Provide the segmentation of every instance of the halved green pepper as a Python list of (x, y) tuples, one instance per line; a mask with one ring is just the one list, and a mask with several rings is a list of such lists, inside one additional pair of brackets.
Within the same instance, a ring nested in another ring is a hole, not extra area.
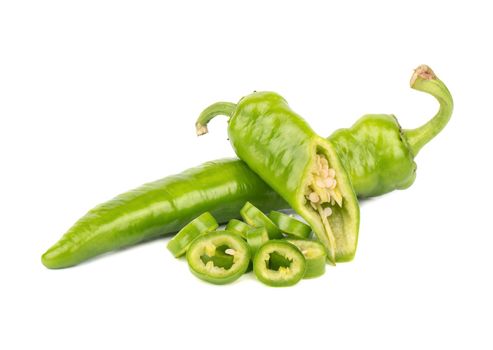
[(357, 199), (347, 174), (331, 142), (317, 135), (301, 117), (290, 109), (284, 98), (273, 92), (256, 92), (239, 100), (238, 104), (219, 102), (208, 107), (198, 118), (196, 125), (198, 135), (206, 133), (208, 122), (217, 115), (222, 114), (230, 117), (228, 129), (229, 138), (237, 155), (285, 200), (302, 217), (306, 220), (328, 252), (328, 258), (331, 263), (351, 260), (355, 254), (357, 243), (359, 224), (359, 208)]
[[(254, 258), (253, 267), (255, 275), (260, 281), (269, 286), (278, 287), (291, 286), (299, 282), (303, 277), (305, 272), (306, 266), (305, 258), (298, 248), (287, 241), (281, 240), (270, 240), (261, 246)], [(272, 260), (275, 255), (275, 261)]]
[[(187, 254), (187, 262), (192, 273), (202, 280), (215, 284), (225, 284), (233, 282), (245, 273), (249, 265), (251, 255), (250, 250), (247, 244), (240, 236), (235, 233), (227, 231), (215, 231), (202, 235), (194, 240), (188, 249)], [(232, 256), (232, 263), (230, 267), (226, 265), (227, 262), (223, 259), (215, 260), (224, 254)]]

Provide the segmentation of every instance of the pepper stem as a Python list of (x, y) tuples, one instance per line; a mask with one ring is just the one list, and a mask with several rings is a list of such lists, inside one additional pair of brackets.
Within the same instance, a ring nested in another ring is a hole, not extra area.
[(435, 97), (441, 106), (435, 116), (425, 124), (415, 129), (407, 129), (403, 131), (412, 152), (415, 157), (422, 147), (437, 135), (446, 125), (450, 119), (453, 108), (453, 100), (449, 91), (445, 85), (434, 73), (431, 68), (425, 65), (420, 65), (415, 71), (410, 82), (411, 88), (428, 93)]
[(211, 105), (204, 110), (200, 115), (196, 122), (196, 129), (197, 137), (208, 133), (207, 123), (211, 120), (218, 115), (224, 115), (230, 118), (234, 112), (236, 108), (236, 104), (229, 102), (218, 102)]

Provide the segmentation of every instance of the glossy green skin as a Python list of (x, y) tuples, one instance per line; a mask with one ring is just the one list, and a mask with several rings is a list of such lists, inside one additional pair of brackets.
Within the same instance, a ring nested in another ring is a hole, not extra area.
[(42, 263), (49, 268), (62, 268), (72, 266), (103, 253), (126, 247), (170, 233), (176, 232), (196, 217), (204, 212), (209, 211), (220, 223), (239, 217), (239, 213), (245, 202), (249, 201), (264, 212), (281, 208), (288, 208), (287, 204), (242, 162), (236, 159), (226, 159), (206, 163), (198, 167), (187, 170), (179, 174), (146, 184), (132, 191), (124, 193), (92, 209), (72, 226), (63, 237), (42, 256)]
[(359, 197), (377, 196), (398, 189), (405, 189), (412, 185), (416, 176), (416, 164), (412, 153), (397, 121), (393, 115), (366, 115), (361, 118), (349, 129), (340, 129), (334, 132), (329, 138), (333, 143), (340, 158), (349, 174), (354, 188)]
[[(355, 194), (343, 165), (342, 165), (334, 147), (331, 143), (317, 135), (300, 116), (291, 110), (284, 98), (273, 92), (256, 92), (241, 99), (230, 118), (228, 129), (229, 139), (237, 155), (284, 199), (312, 227), (313, 231), (328, 250), (328, 258), (332, 263), (352, 260), (356, 251), (359, 226), (359, 207)], [(319, 216), (307, 203), (304, 196), (317, 152), (326, 155), (331, 167), (336, 170), (338, 186), (344, 198), (342, 207), (334, 206), (332, 215), (328, 219), (335, 241), (333, 245), (326, 233)]]

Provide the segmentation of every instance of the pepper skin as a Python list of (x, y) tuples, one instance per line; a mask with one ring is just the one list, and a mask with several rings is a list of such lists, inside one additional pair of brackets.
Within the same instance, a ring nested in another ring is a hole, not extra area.
[(352, 260), (356, 251), (359, 225), (359, 208), (357, 199), (347, 174), (332, 144), (327, 140), (317, 135), (303, 119), (290, 109), (284, 98), (273, 92), (256, 92), (243, 98), (236, 104), (221, 102), (211, 105), (199, 117), (196, 124), (198, 136), (207, 132), (207, 124), (214, 116), (225, 114), (229, 117), (228, 136), (237, 155), (287, 202), (299, 215), (305, 219), (328, 252), (328, 260), (333, 263)]
[[(225, 222), (232, 218), (239, 217), (239, 211), (245, 202), (249, 201), (264, 211), (285, 209), (289, 206), (240, 159), (220, 159), (147, 184), (119, 196), (92, 209), (75, 223), (42, 257), (43, 264), (49, 268), (61, 268), (75, 265), (101, 254), (178, 231), (191, 220), (206, 211), (210, 211), (219, 222)], [(420, 128), (401, 131), (393, 117), (365, 116), (351, 128), (338, 130), (329, 137), (350, 176), (356, 194), (360, 197), (376, 196), (412, 185), (416, 170), (413, 158), (424, 144), (441, 131), (450, 118), (452, 111), (452, 97), (443, 83), (425, 66), (420, 66), (413, 75), (410, 87), (431, 94), (437, 98), (440, 104), (440, 109), (434, 118)], [(197, 179), (205, 189), (195, 185)], [(403, 165), (394, 167), (393, 162)]]

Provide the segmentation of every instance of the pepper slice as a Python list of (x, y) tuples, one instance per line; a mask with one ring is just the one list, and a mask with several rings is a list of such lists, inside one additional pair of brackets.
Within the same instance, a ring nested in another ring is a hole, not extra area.
[(268, 233), (270, 239), (278, 239), (283, 237), (281, 232), (279, 229), (264, 213), (249, 202), (246, 202), (242, 209), (240, 210), (240, 214), (246, 223), (252, 226), (257, 227), (265, 227)]
[(269, 217), (278, 227), (282, 232), (288, 235), (304, 239), (308, 237), (312, 231), (310, 226), (290, 216), (280, 212), (276, 211), (270, 211)]
[(228, 223), (225, 228), (225, 230), (232, 231), (237, 233), (244, 238), (246, 238), (246, 235), (248, 231), (252, 229), (252, 226), (249, 225), (242, 221), (235, 219), (231, 219)]
[(288, 239), (287, 241), (296, 246), (301, 252), (304, 256), (306, 261), (306, 268), (305, 273), (303, 278), (312, 278), (321, 276), (325, 273), (326, 265), (326, 259), (327, 255), (323, 245), (319, 242), (311, 240), (293, 239)]
[[(292, 286), (301, 280), (305, 272), (306, 264), (304, 256), (295, 245), (283, 240), (270, 240), (262, 245), (255, 256), (253, 264), (256, 277), (264, 284), (274, 287), (279, 287)], [(283, 261), (287, 262), (285, 267)], [(277, 254), (281, 257), (276, 257)]]
[(167, 248), (175, 257), (179, 257), (186, 253), (187, 250), (192, 241), (202, 234), (206, 232), (213, 231), (218, 228), (218, 224), (214, 217), (208, 212), (205, 212), (198, 217), (193, 220), (179, 231), (167, 244)]
[[(251, 255), (250, 250), (247, 244), (238, 234), (228, 231), (216, 231), (204, 234), (194, 240), (188, 249), (186, 257), (191, 271), (194, 275), (203, 280), (215, 284), (225, 284), (233, 282), (245, 273), (249, 265)], [(232, 256), (232, 262), (230, 266), (227, 264), (222, 265), (225, 261), (218, 262), (217, 257), (224, 254)]]
[(265, 227), (257, 227), (259, 228), (254, 228), (248, 231), (246, 235), (248, 245), (250, 246), (252, 255), (254, 257), (258, 250), (263, 244), (269, 240), (268, 232), (267, 231)]

